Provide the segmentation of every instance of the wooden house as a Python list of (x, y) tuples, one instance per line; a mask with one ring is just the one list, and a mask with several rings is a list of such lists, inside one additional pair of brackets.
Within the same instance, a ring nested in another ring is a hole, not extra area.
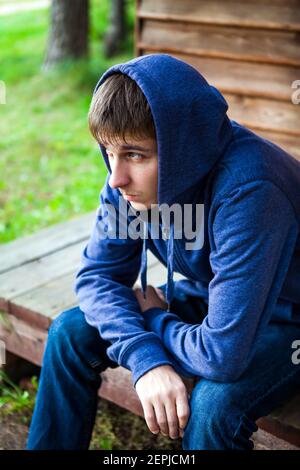
[(208, 82), (220, 90), (229, 104), (228, 116), (257, 133), (279, 145), (300, 160), (300, 0), (246, 0), (242, 2), (238, 0), (137, 0), (135, 38), (136, 56), (151, 53), (168, 53), (189, 63), (199, 70)]

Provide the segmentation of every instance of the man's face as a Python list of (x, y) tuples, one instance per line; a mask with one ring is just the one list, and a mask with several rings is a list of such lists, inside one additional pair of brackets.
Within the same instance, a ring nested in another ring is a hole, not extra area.
[(117, 145), (108, 144), (105, 146), (111, 169), (111, 175), (109, 180), (109, 184), (112, 189), (119, 189), (125, 199), (130, 202), (133, 208), (140, 211), (150, 208), (152, 204), (157, 204), (158, 172), (158, 160), (156, 140), (150, 139), (136, 140), (126, 136), (127, 143), (123, 142)]

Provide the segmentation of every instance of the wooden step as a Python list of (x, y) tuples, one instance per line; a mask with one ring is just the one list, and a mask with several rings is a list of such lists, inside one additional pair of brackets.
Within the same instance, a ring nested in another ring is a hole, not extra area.
[(262, 429), (258, 429), (258, 431), (252, 435), (252, 440), (254, 443), (254, 450), (258, 451), (261, 450), (265, 451), (266, 450), (300, 450), (300, 448), (294, 445), (267, 432)]
[[(7, 270), (0, 275), (0, 309), (12, 314), (19, 318), (24, 318), (32, 325), (42, 328), (48, 328), (55, 317), (64, 310), (77, 305), (78, 301), (75, 295), (73, 288), (76, 273), (79, 268), (82, 251), (88, 240), (95, 216), (95, 211), (75, 218), (65, 223), (57, 224), (57, 231), (59, 236), (54, 236), (54, 227), (44, 229), (37, 233), (23, 238), (23, 250), (21, 250), (20, 239), (1, 246), (1, 259)], [(148, 282), (155, 284), (166, 278), (166, 270), (151, 253), (148, 253)], [(179, 279), (183, 277), (176, 272), (174, 279)], [(19, 256), (20, 251), (27, 254), (26, 258)], [(141, 282), (139, 277), (137, 283)]]
[[(25, 321), (7, 313), (2, 316), (0, 323), (0, 338), (5, 341), (6, 347), (10, 352), (31, 362), (41, 367), (47, 336), (47, 331), (31, 326)], [(268, 445), (270, 448), (270, 438), (272, 441), (272, 446), (276, 449), (297, 447), (300, 448), (300, 432), (299, 425), (300, 423), (299, 408), (300, 392), (295, 398), (276, 410), (267, 417), (260, 418), (257, 423), (260, 429), (268, 433)], [(125, 409), (143, 417), (143, 411), (138, 397), (132, 385), (131, 374), (128, 370), (122, 367), (114, 369), (109, 368), (101, 374), (103, 380), (99, 392), (99, 396), (112, 402)], [(255, 432), (254, 437), (257, 444), (266, 446), (266, 434), (263, 440)], [(277, 440), (272, 440), (271, 436), (275, 436), (283, 441), (279, 443)]]
[(20, 238), (10, 243), (0, 245), (0, 274), (14, 268), (52, 253), (85, 239), (86, 239), (91, 231), (91, 225), (92, 221), (91, 214), (84, 214), (83, 216), (79, 216), (69, 221), (64, 222), (42, 229), (36, 233), (26, 238), (26, 249), (24, 249), (24, 238)]
[[(63, 311), (77, 304), (73, 289), (74, 275), (78, 268), (79, 255), (89, 236), (89, 230), (85, 239), (81, 239), (84, 231), (82, 227), (91, 227), (96, 213), (93, 212), (67, 222), (64, 228), (62, 223), (56, 226), (59, 233), (64, 235), (63, 244), (58, 237), (54, 236), (55, 225), (48, 230), (49, 244), (46, 237), (47, 228), (35, 234), (5, 245), (1, 248), (6, 269), (0, 278), (0, 296), (6, 309), (0, 312), (0, 336), (8, 351), (41, 367), (49, 327), (54, 319)], [(115, 369), (107, 369), (102, 375), (103, 379), (99, 395), (143, 417), (141, 404), (132, 384), (131, 373), (126, 369), (119, 367)], [(300, 446), (300, 438), (299, 395), (290, 401), (267, 417), (259, 420), (258, 425), (263, 429), (294, 445)], [(147, 275), (149, 284), (159, 285), (166, 282), (166, 268), (150, 253), (148, 259), (149, 270)], [(19, 257), (19, 261), (10, 253), (14, 247), (18, 252), (27, 254)], [(73, 227), (81, 228), (75, 237)], [(175, 280), (183, 278), (175, 272)], [(18, 279), (17, 288), (13, 283), (13, 279)], [(134, 285), (140, 285), (140, 277)], [(65, 265), (60, 260), (65, 260)]]

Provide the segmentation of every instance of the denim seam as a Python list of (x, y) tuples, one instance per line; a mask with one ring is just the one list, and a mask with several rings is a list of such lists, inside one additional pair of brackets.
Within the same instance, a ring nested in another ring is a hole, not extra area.
[(283, 377), (280, 381), (275, 384), (272, 385), (270, 389), (261, 395), (255, 400), (245, 409), (244, 409), (243, 413), (240, 418), (239, 423), (233, 436), (232, 443), (231, 445), (233, 450), (233, 441), (235, 438), (240, 428), (242, 423), (242, 419), (245, 417), (249, 419), (247, 415), (247, 412), (256, 404), (271, 393), (280, 385), (285, 381), (288, 381), (290, 377), (294, 375), (299, 372), (299, 369), (296, 370), (291, 372), (287, 375)]
[(103, 360), (91, 360), (93, 361), (88, 361), (89, 365), (93, 368), (96, 367), (102, 363), (103, 363)]

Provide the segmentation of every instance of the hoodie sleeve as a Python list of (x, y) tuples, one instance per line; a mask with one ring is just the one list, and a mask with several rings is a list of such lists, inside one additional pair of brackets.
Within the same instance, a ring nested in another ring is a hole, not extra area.
[(85, 316), (87, 323), (97, 328), (102, 338), (111, 343), (106, 352), (109, 358), (113, 361), (132, 371), (132, 377), (134, 385), (141, 376), (151, 369), (166, 364), (172, 365), (170, 355), (163, 345), (157, 334), (146, 330), (143, 317), (141, 313), (139, 305), (132, 288), (138, 276), (142, 249), (142, 238), (135, 239), (130, 238), (122, 239), (118, 238), (122, 228), (127, 230), (128, 222), (128, 215), (124, 216), (123, 211), (118, 211), (118, 207), (112, 190), (106, 185), (103, 189), (100, 196), (100, 204), (92, 232), (89, 240), (83, 251), (80, 269), (76, 276), (74, 287), (75, 293), (79, 301), (79, 305)]
[(238, 379), (248, 366), (254, 352), (256, 339), (270, 318), (283, 284), (295, 246), (299, 229), (293, 207), (284, 193), (271, 182), (264, 180), (244, 184), (232, 191), (216, 205), (211, 217), (210, 240), (211, 249), (210, 264), (214, 275), (209, 285), (209, 296), (208, 313), (201, 324), (192, 325), (183, 322), (181, 318), (173, 313), (168, 313), (156, 307), (143, 312), (147, 327), (158, 334), (166, 347), (190, 373), (219, 381), (233, 381)]

